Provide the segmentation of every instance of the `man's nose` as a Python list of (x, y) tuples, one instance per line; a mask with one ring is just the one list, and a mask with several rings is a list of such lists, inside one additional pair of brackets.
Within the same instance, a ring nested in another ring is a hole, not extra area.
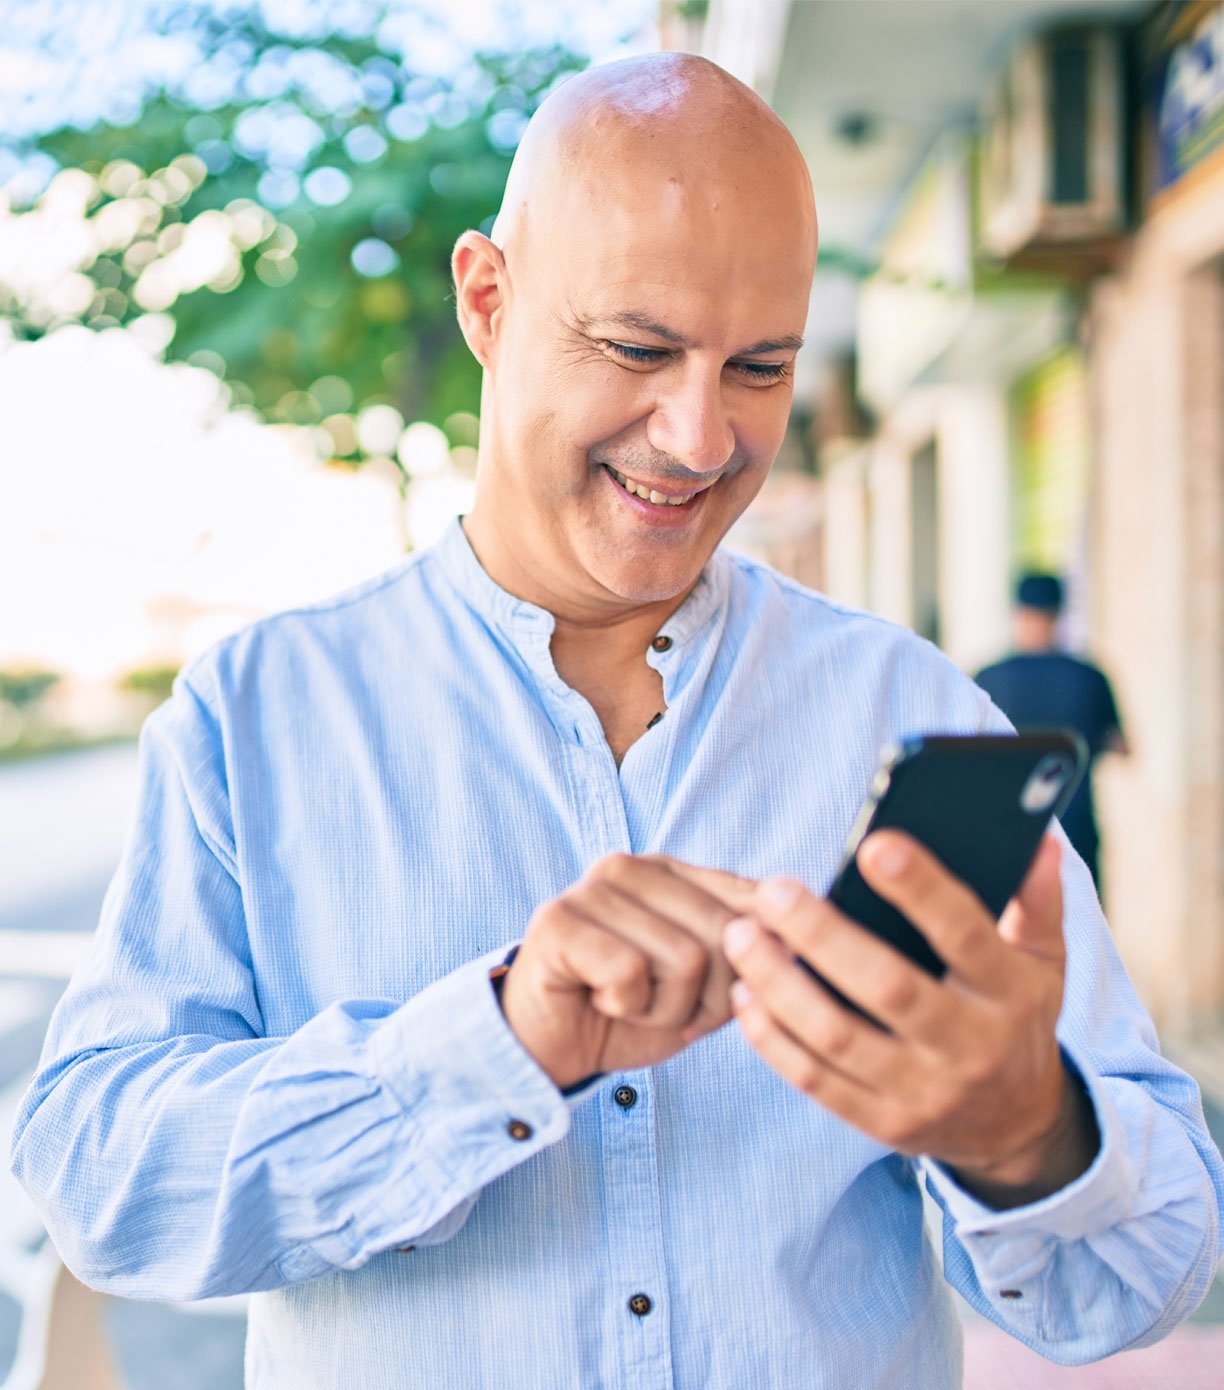
[(735, 436), (727, 407), (723, 399), (721, 375), (695, 371), (685, 375), (672, 390), (661, 396), (647, 423), (647, 438), (655, 450), (675, 458), (695, 473), (713, 471), (723, 466), (731, 457), (735, 448)]

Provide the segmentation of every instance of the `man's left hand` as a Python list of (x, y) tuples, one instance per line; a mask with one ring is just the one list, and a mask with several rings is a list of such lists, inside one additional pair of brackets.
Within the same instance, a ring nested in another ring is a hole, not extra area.
[[(867, 882), (919, 929), (949, 968), (942, 980), (935, 979), (833, 907), (788, 879), (769, 879), (757, 887), (753, 915), (728, 925), (725, 953), (741, 978), (732, 991), (734, 1011), (745, 1037), (766, 1062), (800, 1090), (865, 1133), (901, 1152), (926, 1155), (949, 1167), (959, 1182), (989, 1205), (1002, 1208), (1029, 1202), (1060, 1189), (1088, 1168), (1100, 1144), (1090, 1103), (1063, 1063), (1055, 1031), (1063, 994), (1065, 960), (1058, 842), (1047, 836), (1021, 889), (997, 924), (978, 897), (912, 838), (891, 830), (870, 836), (859, 850), (858, 865)], [(796, 954), (890, 1031), (850, 1011), (795, 961)]]

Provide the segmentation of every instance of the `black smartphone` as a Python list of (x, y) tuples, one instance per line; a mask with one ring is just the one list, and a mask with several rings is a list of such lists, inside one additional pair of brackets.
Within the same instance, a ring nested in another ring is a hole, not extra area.
[(1089, 754), (1082, 738), (1072, 730), (1051, 730), (1012, 735), (938, 736), (912, 738), (887, 752), (847, 844), (845, 855), (827, 898), (838, 908), (937, 978), (945, 973), (944, 962), (905, 917), (870, 888), (857, 870), (856, 855), (862, 839), (883, 828), (905, 831), (929, 849), (952, 874), (968, 884), (997, 920), (1025, 877), (1051, 819), (1063, 812), (1086, 768)]

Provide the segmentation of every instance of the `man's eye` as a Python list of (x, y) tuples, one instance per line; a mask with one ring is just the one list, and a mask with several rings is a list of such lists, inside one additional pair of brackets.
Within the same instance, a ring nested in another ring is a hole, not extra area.
[(610, 341), (606, 344), (613, 352), (628, 361), (640, 364), (648, 364), (656, 361), (665, 354), (660, 350), (646, 348)]
[(755, 379), (765, 381), (774, 381), (782, 379), (786, 373), (787, 363), (766, 363), (740, 362), (731, 364), (738, 370)]

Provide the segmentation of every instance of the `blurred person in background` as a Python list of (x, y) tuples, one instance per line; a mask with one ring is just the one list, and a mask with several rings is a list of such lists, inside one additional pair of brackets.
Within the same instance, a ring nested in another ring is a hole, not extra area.
[[(453, 257), (458, 321), (485, 374), (476, 503), (436, 546), (335, 600), (259, 622), (194, 661), (144, 732), (142, 806), (89, 959), (64, 995), (14, 1131), (14, 1162), (68, 1265), (91, 1285), (132, 1297), (184, 1299), (251, 1292), (247, 1373), (252, 1387), (767, 1387), (959, 1387), (960, 1335), (945, 1276), (988, 1318), (1058, 1361), (1086, 1361), (1163, 1335), (1202, 1300), (1218, 1263), (1224, 1168), (1206, 1133), (1195, 1083), (1159, 1055), (1079, 861), (1051, 836), (1000, 925), (913, 840), (878, 834), (859, 853), (866, 878), (916, 923), (950, 964), (942, 982), (910, 965), (802, 885), (829, 883), (883, 744), (921, 726), (962, 733), (1003, 726), (979, 689), (909, 631), (852, 612), (718, 545), (768, 474), (785, 432), (816, 253), (816, 220), (807, 168), (786, 127), (751, 91), (705, 60), (673, 54), (624, 60), (571, 79), (544, 101), (519, 147), (492, 236), (465, 232)], [(921, 1183), (944, 1210), (943, 1270), (925, 1236)], [(890, 1030), (846, 1010), (795, 961), (796, 952)]]
[(1062, 827), (1099, 887), (1099, 839), (1092, 784), (1092, 764), (1105, 751), (1127, 755), (1128, 749), (1110, 682), (1098, 667), (1059, 648), (1057, 627), (1063, 604), (1063, 583), (1055, 574), (1026, 573), (1017, 585), (1014, 619), (1014, 653), (980, 671), (975, 679), (1018, 730), (1061, 727), (1073, 728), (1084, 738), (1091, 763), (1061, 818)]

